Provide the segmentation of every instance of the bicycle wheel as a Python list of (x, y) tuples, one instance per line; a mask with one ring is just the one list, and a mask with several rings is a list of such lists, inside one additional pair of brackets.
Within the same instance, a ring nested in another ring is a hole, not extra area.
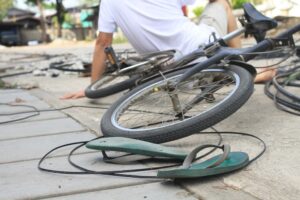
[[(138, 57), (127, 59), (133, 63), (126, 67), (121, 69), (121, 74), (116, 74), (119, 73), (114, 71), (110, 73), (109, 70), (105, 75), (105, 76), (88, 86), (85, 91), (85, 95), (89, 98), (99, 98), (107, 96), (124, 90), (132, 88), (136, 86), (138, 80), (145, 76), (150, 76), (158, 72), (159, 66), (171, 60), (174, 56), (175, 50), (169, 50), (167, 51), (155, 52)], [(139, 63), (148, 62), (139, 66), (140, 67), (133, 68), (134, 65)], [(135, 74), (129, 77), (128, 73), (133, 73)]]
[[(133, 138), (158, 143), (166, 142), (178, 139), (192, 134), (205, 129), (221, 121), (236, 111), (246, 102), (253, 92), (253, 77), (248, 71), (240, 67), (235, 66), (231, 66), (225, 69), (217, 68), (213, 68), (205, 70), (194, 75), (187, 80), (177, 85), (176, 89), (172, 92), (168, 92), (167, 86), (169, 81), (175, 80), (183, 74), (185, 70), (177, 71), (151, 81), (139, 86), (122, 97), (109, 108), (103, 117), (101, 123), (101, 128), (104, 135), (109, 136), (117, 136)], [(177, 95), (180, 103), (181, 113), (175, 112), (170, 95)]]
[(136, 81), (141, 77), (138, 75), (134, 75), (130, 77), (129, 75), (117, 75), (114, 73), (112, 74), (108, 74), (93, 83), (86, 88), (85, 93), (86, 97), (94, 99), (95, 98), (99, 98), (111, 95), (136, 86)]

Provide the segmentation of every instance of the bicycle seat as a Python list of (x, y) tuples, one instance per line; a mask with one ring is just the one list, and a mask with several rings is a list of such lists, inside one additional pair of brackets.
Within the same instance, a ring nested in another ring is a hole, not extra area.
[(257, 31), (252, 30), (255, 32), (265, 32), (276, 27), (277, 27), (277, 21), (268, 17), (267, 17), (258, 11), (256, 9), (253, 5), (249, 3), (246, 3), (243, 5), (245, 16), (250, 26), (256, 30)]

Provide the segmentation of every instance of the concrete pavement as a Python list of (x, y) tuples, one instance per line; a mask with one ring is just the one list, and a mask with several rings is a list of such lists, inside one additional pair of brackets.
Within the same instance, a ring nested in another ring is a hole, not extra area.
[[(53, 147), (66, 143), (89, 139), (101, 134), (99, 127), (99, 122), (106, 109), (74, 108), (62, 111), (48, 112), (43, 112), (38, 116), (18, 122), (0, 125), (0, 199), (93, 199), (97, 197), (103, 199), (212, 199), (283, 199), (298, 200), (300, 196), (300, 158), (299, 154), (300, 138), (300, 118), (283, 112), (276, 109), (272, 101), (263, 94), (263, 85), (256, 85), (254, 93), (251, 98), (239, 111), (215, 126), (220, 131), (238, 131), (250, 133), (260, 137), (267, 143), (267, 152), (256, 162), (239, 172), (214, 178), (189, 180), (174, 183), (167, 181), (157, 181), (141, 179), (120, 178), (105, 176), (88, 176), (60, 175), (41, 172), (37, 169), (37, 163), (40, 157)], [(95, 101), (86, 99), (63, 101), (58, 99), (62, 94), (84, 88), (89, 83), (89, 78), (79, 78), (73, 75), (63, 75), (57, 78), (43, 77), (34, 77), (29, 75), (3, 79), (12, 84), (38, 84), (39, 88), (27, 91), (17, 89), (0, 91), (0, 103), (21, 102), (18, 104), (35, 105), (38, 109), (53, 108), (59, 108), (72, 105), (83, 105), (107, 107), (122, 94), (118, 94)], [(239, 136), (224, 136), (224, 140), (231, 145), (233, 149), (247, 152), (252, 158), (263, 148), (258, 142), (252, 139)], [(100, 154), (87, 150), (82, 150), (76, 157), (77, 162), (98, 169), (118, 169), (121, 167), (100, 162)], [(195, 135), (167, 144), (189, 151), (193, 146), (204, 143), (217, 143), (218, 137), (214, 135)], [(66, 162), (67, 150), (63, 150), (48, 161), (45, 165), (70, 170)], [(0, 106), (1, 113), (22, 111), (30, 108)], [(12, 120), (11, 116), (1, 116), (0, 121)], [(145, 166), (141, 163), (136, 163), (134, 167)], [(122, 165), (122, 169), (133, 167)]]

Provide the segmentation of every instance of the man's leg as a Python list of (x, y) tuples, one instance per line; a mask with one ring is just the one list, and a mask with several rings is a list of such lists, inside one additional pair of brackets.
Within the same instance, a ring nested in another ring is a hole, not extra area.
[[(220, 36), (223, 36), (237, 29), (237, 24), (234, 16), (232, 10), (230, 3), (226, 0), (212, 0), (208, 1), (210, 2), (205, 9), (200, 19), (200, 23), (204, 23), (213, 27), (216, 29)], [(269, 80), (273, 78), (276, 74), (276, 69), (272, 69), (269, 68), (265, 69), (258, 69), (257, 71), (257, 75), (254, 81), (257, 83), (264, 82)], [(228, 46), (235, 48), (240, 48), (241, 46), (241, 39), (240, 37), (236, 37), (228, 42)]]
[[(208, 25), (212, 26), (216, 29), (220, 36), (223, 36), (237, 29), (237, 24), (230, 5), (228, 1), (229, 0), (210, 0), (210, 2), (205, 9), (200, 19), (200, 23), (204, 23)], [(229, 47), (237, 48), (241, 47), (241, 41), (240, 37), (236, 37), (228, 42)]]
[[(227, 33), (233, 32), (233, 31), (237, 29), (237, 25), (235, 17), (233, 14), (233, 12), (230, 3), (229, 4), (228, 0), (218, 0), (215, 2), (220, 3), (225, 7), (225, 8), (227, 15), (228, 24), (227, 29)], [(239, 48), (241, 47), (241, 39), (240, 37), (236, 37), (229, 41), (228, 44), (230, 47)]]

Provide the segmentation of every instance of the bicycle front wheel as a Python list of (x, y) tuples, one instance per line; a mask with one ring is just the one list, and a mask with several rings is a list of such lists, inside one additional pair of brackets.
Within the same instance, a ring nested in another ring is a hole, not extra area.
[(221, 121), (239, 109), (249, 98), (253, 91), (253, 77), (248, 71), (240, 67), (234, 66), (227, 68), (213, 68), (201, 71), (183, 82), (178, 84), (176, 88), (170, 92), (168, 88), (168, 83), (177, 79), (186, 71), (184, 70), (174, 72), (141, 85), (122, 97), (109, 108), (103, 117), (101, 123), (101, 128), (104, 135), (109, 136), (117, 136), (133, 138), (158, 143), (166, 142), (182, 138), (207, 128)]

